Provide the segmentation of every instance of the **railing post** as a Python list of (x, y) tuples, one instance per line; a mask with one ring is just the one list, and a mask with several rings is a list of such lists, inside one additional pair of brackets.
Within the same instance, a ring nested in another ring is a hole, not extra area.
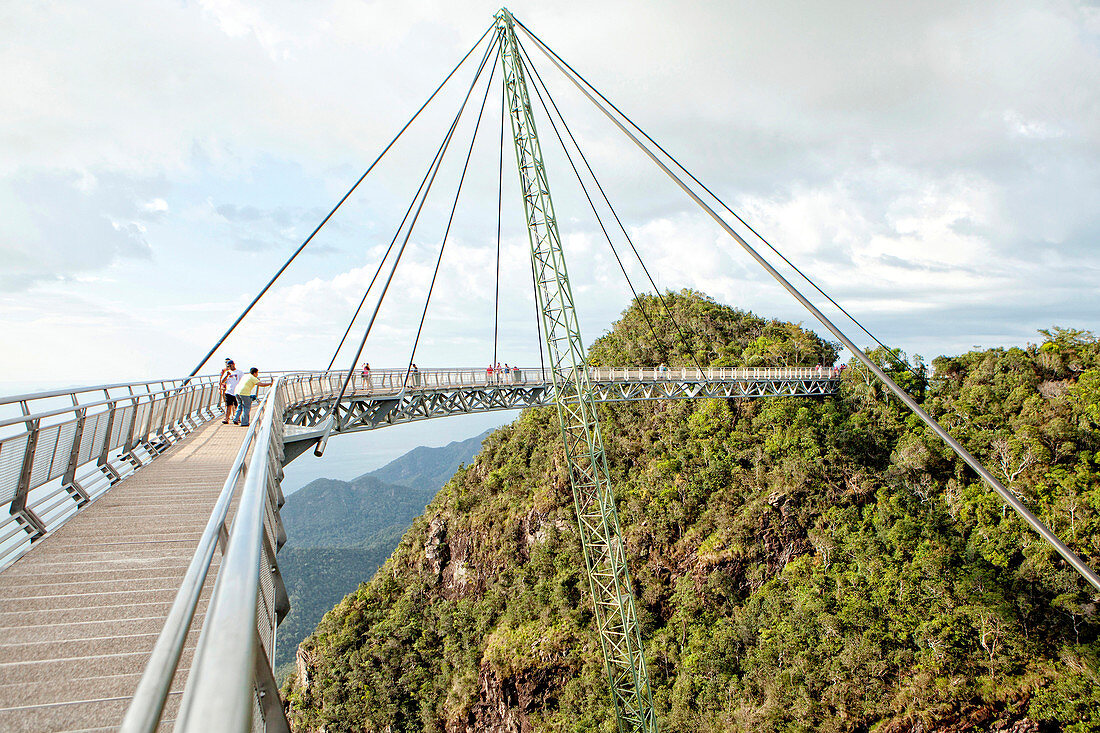
[(123, 452), (135, 467), (140, 467), (141, 462), (137, 457), (133, 455), (134, 441), (137, 428), (138, 416), (139, 396), (134, 394), (133, 387), (130, 385), (129, 390), (133, 398), (131, 402), (133, 412), (130, 421), (129, 430), (123, 448)]
[[(110, 452), (110, 439), (116, 415), (117, 407), (113, 402), (109, 407), (108, 421), (104, 433), (103, 442), (99, 457), (97, 461), (97, 465), (108, 472), (112, 478), (112, 483), (122, 477), (108, 464), (108, 459)], [(105, 395), (110, 399), (108, 391), (104, 390)]]
[(174, 395), (164, 387), (164, 404), (163, 413), (157, 427), (158, 435), (161, 439), (173, 443), (174, 434), (170, 436), (170, 427), (174, 420), (173, 418), (176, 399)]
[(176, 422), (181, 433), (181, 437), (186, 436), (189, 428), (187, 417), (189, 413), (190, 405), (190, 392), (184, 392), (182, 388), (177, 388), (178, 414)]
[[(76, 482), (75, 474), (79, 464), (80, 448), (86, 422), (86, 408), (77, 406), (76, 427), (65, 474), (62, 478), (62, 486), (76, 495), (78, 506), (89, 502), (90, 498), (86, 491)], [(75, 393), (72, 398), (76, 406)]]
[(141, 438), (147, 449), (155, 455), (159, 452), (154, 448), (150, 439), (153, 431), (153, 425), (155, 416), (157, 399), (150, 387), (149, 394), (150, 401), (149, 404), (149, 414), (147, 418), (144, 432)]
[[(24, 453), (23, 463), (16, 489), (16, 493), (10, 505), (9, 514), (20, 516), (33, 531), (30, 532), (32, 541), (39, 539), (46, 533), (45, 525), (37, 515), (26, 506), (33, 463), (39, 435), (40, 420), (35, 419), (26, 421), (29, 432), (27, 444)], [(24, 415), (30, 414), (26, 402), (22, 401), (20, 405)]]
[(188, 392), (186, 394), (184, 412), (182, 421), (186, 430), (187, 429), (195, 427), (192, 416), (195, 411), (196, 396), (199, 389), (192, 384), (187, 385)]

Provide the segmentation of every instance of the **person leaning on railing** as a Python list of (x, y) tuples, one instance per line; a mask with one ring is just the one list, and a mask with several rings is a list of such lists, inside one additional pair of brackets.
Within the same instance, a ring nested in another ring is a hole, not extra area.
[(256, 396), (255, 389), (259, 386), (266, 387), (272, 385), (271, 381), (264, 382), (259, 379), (257, 367), (252, 367), (248, 375), (239, 382), (236, 392), (238, 405), (232, 422), (246, 427), (249, 423), (249, 414), (251, 405)]

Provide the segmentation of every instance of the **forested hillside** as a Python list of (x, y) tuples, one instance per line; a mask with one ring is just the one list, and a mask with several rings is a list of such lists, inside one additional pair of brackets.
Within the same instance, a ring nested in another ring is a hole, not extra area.
[[(837, 397), (630, 403), (601, 408), (603, 431), (636, 591), (661, 731), (1095, 731), (1100, 730), (1100, 695), (1097, 599), (1070, 569), (859, 365), (850, 367)], [(329, 613), (299, 651), (297, 671), (284, 689), (296, 731), (613, 731), (614, 725), (605, 686), (555, 412), (540, 408), (490, 436), (481, 455), (442, 490), (377, 574)], [(935, 360), (932, 381), (890, 368), (938, 418), (1094, 568), (1100, 564), (1100, 346), (1089, 333), (1053, 329), (1034, 347), (990, 350)], [(671, 298), (687, 341), (666, 351), (649, 333), (636, 302), (591, 349), (593, 361), (604, 364), (685, 364), (689, 351), (703, 364), (829, 364), (834, 347), (797, 326), (761, 319), (686, 291)], [(644, 300), (665, 344), (677, 343), (674, 329)]]
[(380, 468), (348, 481), (319, 478), (289, 496), (280, 514), (289, 539), (278, 555), (279, 567), (291, 601), (291, 610), (279, 627), (275, 663), (277, 679), (283, 679), (290, 673), (298, 643), (311, 633), (324, 614), (362, 582), (370, 578), (395, 549), (408, 526), (460, 465), (468, 462), (479, 452), (486, 434), (438, 447), (418, 447)]

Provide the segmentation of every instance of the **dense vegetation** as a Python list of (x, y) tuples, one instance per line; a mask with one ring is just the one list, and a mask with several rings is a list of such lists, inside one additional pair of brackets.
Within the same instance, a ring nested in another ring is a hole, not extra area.
[(374, 536), (374, 542), (361, 548), (300, 547), (288, 544), (281, 549), (278, 556), (279, 567), (291, 602), (291, 609), (280, 625), (278, 631), (275, 665), (276, 679), (283, 681), (292, 670), (297, 645), (311, 633), (325, 613), (379, 568), (389, 556), (400, 540), (404, 528), (395, 528)]
[(325, 613), (378, 569), (396, 548), (404, 532), (451, 475), (480, 451), (485, 434), (462, 441), (456, 441), (441, 447), (419, 447), (378, 469), (348, 481), (319, 478), (289, 496), (280, 514), (289, 539), (278, 555), (280, 570), (291, 601), (291, 610), (279, 627), (275, 662), (277, 679), (283, 680), (291, 670), (297, 646), (311, 632)]
[[(621, 404), (600, 411), (634, 579), (656, 703), (663, 731), (1100, 731), (1100, 693), (1097, 600), (1071, 570), (860, 366), (852, 364), (836, 397)], [(556, 415), (535, 409), (487, 439), (483, 453), (444, 488), (379, 572), (330, 612), (300, 649), (298, 669), (284, 690), (296, 730), (437, 731), (613, 731), (589, 602)], [(1093, 567), (1100, 566), (1100, 348), (1091, 334), (1055, 329), (1040, 345), (936, 359), (933, 380), (891, 368), (939, 419)], [(636, 302), (591, 350), (600, 363), (829, 363), (834, 347), (795, 325), (767, 321), (686, 292), (671, 297), (674, 311), (690, 332), (682, 340), (665, 326), (662, 348), (650, 335)]]

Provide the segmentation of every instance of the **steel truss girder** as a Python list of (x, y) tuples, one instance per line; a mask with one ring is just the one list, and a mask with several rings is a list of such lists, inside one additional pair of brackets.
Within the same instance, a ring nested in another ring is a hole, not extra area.
[[(411, 391), (398, 396), (352, 395), (346, 398), (340, 412), (347, 415), (346, 422), (337, 430), (341, 433), (358, 432), (409, 422), (465, 414), (553, 405), (557, 394), (553, 384), (529, 385), (494, 385)], [(837, 380), (792, 378), (712, 381), (701, 380), (617, 381), (590, 382), (594, 400), (599, 403), (677, 399), (725, 399), (730, 398), (827, 396), (836, 393)], [(286, 424), (291, 429), (287, 440), (294, 440), (294, 428), (308, 429), (322, 425), (331, 413), (332, 398), (296, 403), (286, 411)]]

